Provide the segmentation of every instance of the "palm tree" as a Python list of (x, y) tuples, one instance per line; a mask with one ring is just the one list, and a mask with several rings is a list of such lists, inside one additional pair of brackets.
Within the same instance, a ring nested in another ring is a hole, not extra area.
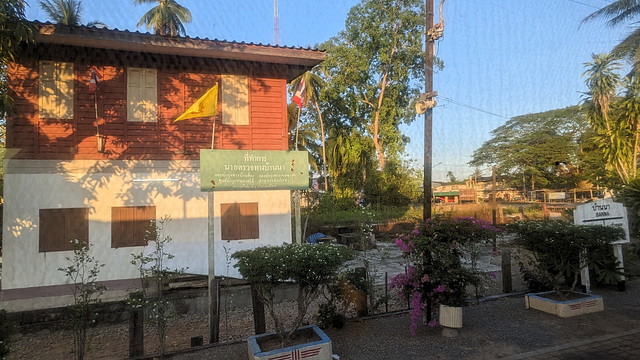
[[(77, 26), (82, 24), (82, 1), (78, 0), (41, 0), (39, 3), (41, 8), (54, 23), (70, 26)], [(93, 21), (86, 24), (88, 26), (104, 25), (104, 23), (97, 21)]]
[[(640, 14), (640, 0), (617, 0), (584, 18), (581, 23), (601, 18), (608, 18), (607, 25), (614, 26), (627, 22), (631, 22), (634, 26), (637, 24), (636, 19)], [(640, 27), (637, 27), (617, 45), (611, 51), (614, 57), (622, 59), (622, 58), (630, 60), (633, 64), (632, 74), (640, 69), (640, 64), (638, 61), (640, 54)]]
[(640, 76), (633, 76), (633, 77), (625, 79), (626, 95), (621, 101), (619, 106), (621, 113), (629, 122), (629, 124), (634, 134), (633, 146), (632, 177), (637, 176), (637, 166), (639, 149), (640, 131)]
[(627, 184), (631, 176), (636, 174), (630, 174), (632, 158), (629, 137), (629, 125), (624, 118), (613, 114), (612, 103), (616, 96), (618, 87), (622, 84), (619, 75), (615, 72), (621, 67), (612, 54), (593, 54), (593, 62), (584, 64), (587, 69), (582, 76), (587, 75), (586, 84), (589, 90), (583, 104), (587, 118), (592, 128), (596, 131), (597, 143), (605, 155), (605, 160), (608, 166), (614, 169), (623, 183)]
[(145, 25), (147, 30), (153, 29), (153, 33), (160, 35), (168, 35), (173, 36), (186, 35), (183, 23), (190, 23), (192, 19), (191, 12), (186, 8), (177, 3), (175, 0), (134, 0), (135, 5), (159, 3), (158, 5), (146, 12), (137, 24), (138, 27)]
[[(322, 150), (322, 157), (323, 173), (325, 181), (325, 191), (328, 191), (327, 170), (326, 164), (327, 164), (326, 154), (324, 124), (323, 126), (322, 114), (318, 102), (320, 95), (320, 89), (324, 87), (325, 84), (322, 78), (318, 75), (309, 71), (308, 71), (292, 81), (290, 89), (293, 93), (300, 87), (300, 83), (304, 80), (305, 88), (305, 95), (303, 100), (302, 98), (302, 106), (307, 107), (309, 102), (312, 102), (317, 111), (321, 130)], [(298, 117), (300, 116), (300, 112), (298, 112)]]

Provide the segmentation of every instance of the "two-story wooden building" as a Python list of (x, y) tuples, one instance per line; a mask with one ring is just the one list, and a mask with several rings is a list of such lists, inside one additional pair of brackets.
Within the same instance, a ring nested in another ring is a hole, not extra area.
[[(8, 68), (8, 84), (18, 114), (8, 117), (5, 159), (2, 300), (62, 294), (70, 290), (60, 269), (71, 254), (71, 238), (88, 240), (93, 255), (104, 265), (99, 277), (111, 290), (132, 287), (139, 272), (130, 262), (132, 253), (139, 253), (145, 247), (144, 234), (152, 220), (168, 214), (172, 220), (166, 230), (173, 240), (168, 251), (176, 255), (171, 267), (188, 267), (190, 273), (207, 274), (208, 203), (206, 194), (200, 191), (199, 149), (288, 150), (286, 83), (324, 60), (324, 53), (317, 50), (182, 37), (173, 37), (81, 26), (75, 27), (36, 23), (37, 37)], [(236, 275), (227, 258), (235, 250), (291, 241), (290, 191), (286, 190), (217, 192), (215, 198), (215, 275)], [(173, 121), (215, 84), (219, 84), (217, 116)], [(94, 93), (88, 88), (93, 67), (102, 76)]]

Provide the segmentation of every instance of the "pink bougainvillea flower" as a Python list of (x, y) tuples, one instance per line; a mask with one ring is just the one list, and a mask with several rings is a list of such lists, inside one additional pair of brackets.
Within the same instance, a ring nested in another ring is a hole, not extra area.
[(430, 321), (429, 320), (428, 325), (430, 327), (435, 327), (435, 326), (437, 323), (435, 319), (434, 319)]
[(444, 285), (440, 285), (433, 291), (440, 293), (444, 292), (446, 290), (446, 286)]
[(413, 230), (411, 233), (415, 235), (418, 235), (419, 233), (419, 231), (417, 230)]
[(423, 283), (429, 282), (429, 278), (428, 274), (424, 274), (421, 280), (422, 284)]

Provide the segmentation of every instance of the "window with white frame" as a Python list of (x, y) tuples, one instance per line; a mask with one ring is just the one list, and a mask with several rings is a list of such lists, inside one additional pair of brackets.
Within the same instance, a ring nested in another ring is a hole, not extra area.
[(248, 84), (248, 76), (225, 75), (221, 75), (222, 107), (222, 124), (227, 125), (249, 125), (249, 107)]
[(157, 70), (153, 69), (139, 68), (127, 68), (127, 120), (131, 122), (157, 122)]
[(39, 96), (38, 100), (39, 106), (39, 114), (40, 118), (64, 119), (73, 119), (74, 113), (74, 70), (73, 63), (46, 61), (39, 61)]

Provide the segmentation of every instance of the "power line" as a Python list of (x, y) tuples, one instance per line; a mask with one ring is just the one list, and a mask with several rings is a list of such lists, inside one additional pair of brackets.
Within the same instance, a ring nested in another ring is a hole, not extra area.
[(511, 118), (501, 115), (497, 114), (478, 108), (471, 105), (466, 104), (450, 99), (450, 98), (438, 96), (441, 99), (449, 102), (453, 104), (467, 108), (484, 113), (505, 119), (509, 119)]
[(590, 4), (589, 4), (574, 0), (567, 0), (567, 1), (582, 5), (593, 8), (598, 9), (600, 9), (601, 8)]

